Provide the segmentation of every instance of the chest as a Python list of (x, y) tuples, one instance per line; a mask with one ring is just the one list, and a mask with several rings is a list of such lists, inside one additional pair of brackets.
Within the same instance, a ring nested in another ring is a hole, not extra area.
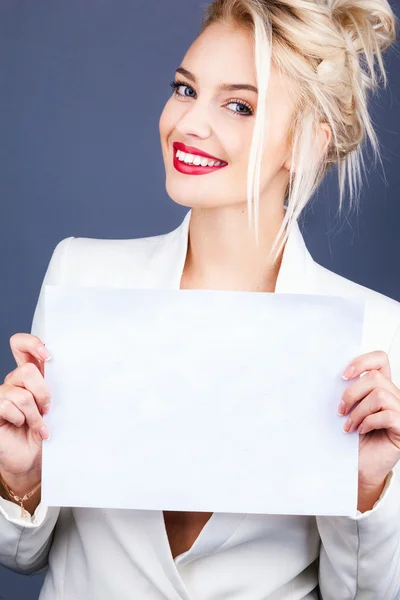
[(168, 539), (173, 558), (189, 550), (197, 539), (205, 525), (211, 517), (213, 513), (198, 512), (164, 511), (163, 516)]

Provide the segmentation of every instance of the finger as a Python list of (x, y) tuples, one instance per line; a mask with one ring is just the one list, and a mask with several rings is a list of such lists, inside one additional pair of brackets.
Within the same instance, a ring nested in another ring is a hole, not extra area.
[(375, 388), (372, 392), (365, 397), (351, 413), (351, 414), (344, 424), (343, 430), (350, 433), (357, 429), (361, 423), (368, 415), (376, 413), (380, 411), (389, 410), (396, 412), (400, 412), (400, 403), (398, 399), (386, 389), (382, 388)]
[(342, 377), (347, 380), (356, 378), (366, 371), (373, 370), (379, 370), (383, 375), (389, 379), (391, 379), (391, 370), (388, 355), (382, 351), (375, 351), (361, 355), (352, 361), (345, 370)]
[(398, 397), (400, 402), (400, 397), (398, 388), (394, 385), (392, 381), (383, 375), (381, 371), (377, 370), (366, 371), (364, 376), (351, 384), (344, 392), (340, 403), (338, 409), (339, 414), (347, 414), (357, 403), (361, 401), (376, 388), (381, 388), (385, 389), (389, 392)]
[(4, 381), (6, 384), (19, 387), (24, 388), (31, 392), (38, 407), (41, 413), (44, 414), (48, 412), (50, 405), (50, 393), (46, 383), (38, 368), (32, 363), (27, 363), (20, 367), (19, 367), (7, 375)]
[(28, 363), (33, 363), (39, 368), (43, 376), (44, 374), (44, 362), (51, 359), (48, 357), (50, 356), (43, 342), (36, 336), (24, 333), (16, 333), (10, 339), (10, 344), (11, 350), (18, 366)]
[(9, 422), (17, 427), (21, 427), (25, 422), (25, 416), (9, 399), (0, 400), (0, 424), (3, 424), (5, 422)]
[(39, 412), (37, 405), (31, 393), (26, 389), (5, 384), (0, 387), (0, 400), (8, 400), (14, 404), (20, 412), (22, 412), (25, 417), (26, 422), (28, 426), (34, 433), (38, 433), (45, 424), (43, 419)]
[(361, 424), (358, 429), (360, 434), (365, 434), (370, 432), (376, 430), (386, 429), (392, 431), (396, 435), (400, 436), (400, 414), (394, 411), (390, 410), (385, 410), (373, 414), (366, 417)]

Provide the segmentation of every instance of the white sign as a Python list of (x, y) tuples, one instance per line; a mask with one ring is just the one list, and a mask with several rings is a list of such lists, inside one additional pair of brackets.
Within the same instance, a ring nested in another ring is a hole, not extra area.
[(44, 443), (42, 503), (49, 506), (63, 506), (248, 513), (336, 515), (355, 516), (357, 503), (358, 433), (346, 434), (342, 430), (344, 419), (336, 414), (340, 398), (349, 384), (340, 377), (348, 363), (361, 353), (364, 304), (362, 300), (304, 295), (220, 291), (127, 289), (99, 287), (45, 286), (46, 345), (53, 358), (46, 364), (45, 377), (52, 396), (51, 412), (45, 416), (52, 438)]

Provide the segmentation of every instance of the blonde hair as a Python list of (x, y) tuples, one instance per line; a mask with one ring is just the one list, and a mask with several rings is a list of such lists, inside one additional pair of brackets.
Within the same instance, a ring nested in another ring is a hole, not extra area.
[[(265, 104), (271, 61), (294, 83), (298, 100), (293, 120), (289, 129), (289, 137), (293, 150), (289, 182), (285, 198), (287, 205), (283, 222), (271, 251), (276, 249), (275, 260), (279, 255), (292, 227), (326, 173), (333, 164), (337, 164), (339, 187), (339, 207), (341, 211), (346, 181), (349, 187), (351, 207), (358, 194), (365, 165), (363, 155), (363, 141), (369, 138), (375, 160), (380, 158), (379, 144), (368, 109), (368, 92), (387, 82), (382, 53), (396, 38), (396, 19), (387, 0), (215, 0), (204, 9), (200, 33), (213, 22), (224, 21), (242, 26), (250, 32), (255, 45), (255, 62), (258, 90), (258, 102), (249, 159), (247, 186), (249, 225), (254, 221), (256, 240), (258, 245), (259, 178), (266, 127)], [(325, 152), (321, 152), (319, 139), (321, 122), (328, 123), (333, 134)]]

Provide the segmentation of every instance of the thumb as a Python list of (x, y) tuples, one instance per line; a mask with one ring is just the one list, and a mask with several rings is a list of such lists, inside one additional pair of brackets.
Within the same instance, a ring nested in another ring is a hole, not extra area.
[(10, 339), (10, 347), (18, 367), (28, 363), (33, 363), (40, 371), (43, 377), (44, 375), (44, 363), (51, 358), (49, 353), (45, 347), (45, 344), (36, 336), (24, 333), (16, 333)]

